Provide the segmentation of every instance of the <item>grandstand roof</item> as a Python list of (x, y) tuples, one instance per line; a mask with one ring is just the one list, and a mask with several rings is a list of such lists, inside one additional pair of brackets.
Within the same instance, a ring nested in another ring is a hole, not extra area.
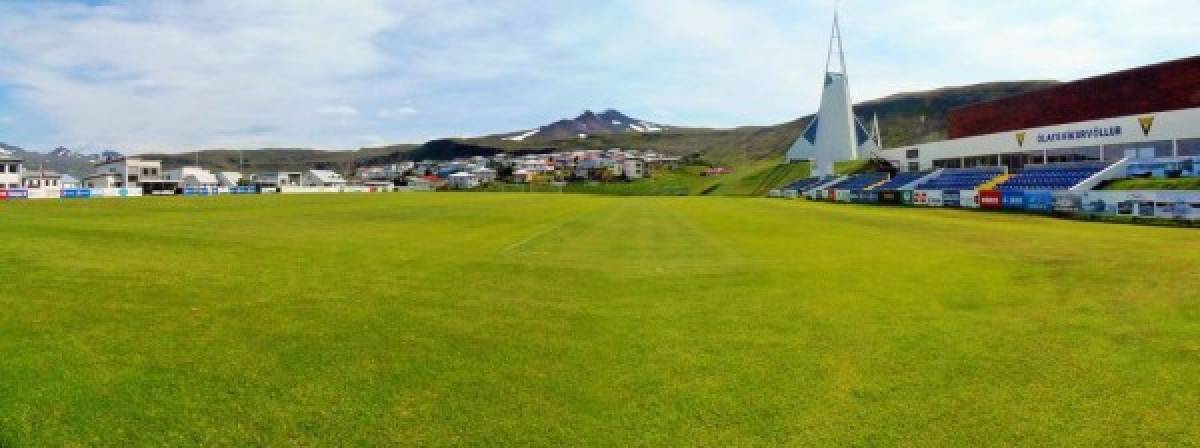
[(952, 110), (948, 117), (948, 138), (954, 139), (1031, 128), (1147, 113), (1200, 107), (1200, 55), (1107, 74), (1058, 85), (1031, 92), (965, 106)]

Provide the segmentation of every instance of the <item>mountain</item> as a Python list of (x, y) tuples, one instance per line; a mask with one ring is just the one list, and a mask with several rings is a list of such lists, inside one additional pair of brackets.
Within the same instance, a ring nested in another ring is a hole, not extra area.
[[(567, 135), (546, 133), (539, 132), (518, 140), (506, 134), (476, 138), (456, 139), (452, 141), (476, 153), (482, 148), (511, 152), (617, 148), (651, 149), (670, 154), (681, 155), (698, 154), (717, 162), (779, 158), (801, 133), (811, 119), (810, 115), (772, 126), (751, 126), (728, 129), (689, 128), (660, 126), (657, 132), (606, 132), (590, 133), (586, 139), (581, 139), (572, 132)], [(857, 104), (853, 110), (865, 124), (878, 114), (884, 147), (894, 147), (946, 139), (946, 117), (954, 108), (1002, 97), (1023, 93), (1055, 85), (1057, 81), (1017, 81), (990, 83), (898, 94)], [(446, 142), (438, 142), (442, 154), (453, 154)], [(589, 118), (586, 112), (581, 118)]]
[[(439, 160), (500, 153), (541, 153), (566, 150), (622, 148), (649, 149), (668, 154), (697, 155), (715, 163), (738, 165), (746, 162), (778, 160), (811, 120), (811, 115), (775, 125), (717, 129), (667, 126), (630, 117), (613, 108), (597, 114), (589, 110), (572, 119), (565, 119), (532, 129), (482, 137), (434, 140), (420, 145), (404, 144), (360, 149), (356, 151), (333, 151), (291, 148), (274, 148), (254, 150), (210, 150), (179, 154), (143, 154), (139, 156), (163, 160), (166, 169), (197, 163), (214, 171), (243, 169), (248, 172), (297, 171), (308, 169), (331, 169), (347, 173), (357, 166), (384, 164), (402, 160)], [(990, 83), (898, 94), (857, 104), (854, 112), (866, 123), (877, 114), (885, 147), (895, 147), (944, 139), (946, 135), (946, 117), (952, 109), (974, 103), (1036, 90), (1055, 85), (1056, 81), (1018, 81)], [(46, 168), (81, 176), (89, 172), (91, 160), (101, 156), (82, 154), (62, 148), (45, 155), (0, 143), (0, 148), (8, 149), (25, 159), (26, 167), (44, 163)]]
[(519, 142), (530, 140), (539, 140), (576, 138), (602, 134), (643, 133), (661, 132), (669, 128), (663, 125), (642, 120), (632, 118), (614, 109), (608, 109), (598, 114), (587, 109), (576, 118), (560, 120), (550, 124), (529, 130), (515, 132), (494, 136), (505, 140)]
[(21, 158), (26, 169), (45, 169), (73, 175), (79, 179), (90, 171), (92, 164), (101, 157), (96, 155), (80, 153), (63, 147), (59, 147), (46, 153), (27, 150), (17, 146), (0, 143), (0, 149), (8, 151)]

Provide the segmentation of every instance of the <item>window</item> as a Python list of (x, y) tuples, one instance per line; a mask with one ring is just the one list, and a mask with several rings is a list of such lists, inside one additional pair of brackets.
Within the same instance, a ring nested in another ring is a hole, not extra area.
[(14, 163), (7, 165), (7, 171), (10, 173), (17, 173), (19, 170), (18, 164)]
[(986, 155), (982, 156), (965, 157), (963, 163), (964, 168), (995, 166), (999, 166), (999, 159), (998, 155)]
[(141, 170), (142, 176), (150, 176), (150, 169), (148, 168), (142, 168)]
[(934, 160), (933, 165), (936, 168), (962, 168), (962, 160), (957, 158), (951, 158), (949, 159), (940, 159)]
[(136, 175), (132, 175), (128, 177), (128, 182), (132, 183), (136, 183), (139, 181), (139, 177)]
[(1100, 161), (1104, 152), (1102, 147), (1097, 146), (1091, 147), (1066, 148), (1056, 149), (1051, 149), (1046, 152), (1046, 163), (1082, 162), (1091, 161)]
[(1016, 153), (1012, 154), (1000, 154), (1000, 165), (1008, 167), (1010, 171), (1020, 170), (1027, 162), (1028, 155), (1023, 153)]
[(909, 159), (915, 159), (919, 158), (919, 150), (917, 149), (911, 149), (906, 151), (906, 158)]
[(920, 171), (920, 166), (918, 162), (909, 162), (908, 164), (907, 171), (912, 172), (916, 172)]
[(1173, 156), (1173, 145), (1171, 141), (1156, 141), (1149, 142), (1118, 144), (1104, 146), (1104, 160), (1119, 160), (1125, 157), (1132, 157), (1140, 159), (1167, 158)]
[(1200, 139), (1184, 139), (1178, 141), (1178, 156), (1200, 156)]

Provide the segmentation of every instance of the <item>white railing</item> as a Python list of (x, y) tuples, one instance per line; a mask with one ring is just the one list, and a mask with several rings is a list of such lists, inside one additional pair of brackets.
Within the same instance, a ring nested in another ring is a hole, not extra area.
[(1091, 190), (1103, 182), (1110, 180), (1121, 179), (1127, 177), (1127, 168), (1132, 159), (1131, 157), (1125, 157), (1067, 190), (1073, 192), (1082, 192)]

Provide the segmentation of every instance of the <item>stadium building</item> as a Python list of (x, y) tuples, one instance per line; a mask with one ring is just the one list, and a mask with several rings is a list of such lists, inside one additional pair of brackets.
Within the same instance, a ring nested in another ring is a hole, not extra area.
[[(1004, 209), (1069, 215), (1104, 216), (1200, 221), (1200, 191), (1193, 186), (1200, 177), (1200, 57), (1191, 57), (1057, 85), (1036, 91), (961, 107), (949, 113), (949, 140), (874, 151), (878, 171), (846, 175), (820, 173), (776, 191), (774, 195), (832, 201), (924, 206)], [(1126, 183), (1140, 189), (1112, 183), (1136, 178), (1157, 178), (1156, 182)]]
[(1127, 157), (1137, 160), (1200, 156), (1200, 55), (1062, 84), (1032, 92), (966, 106), (950, 111), (948, 118), (948, 140), (879, 151), (878, 155), (903, 171), (913, 172), (943, 168), (1003, 167), (1010, 172), (1021, 171), (1025, 166), (1072, 162), (1115, 163)]

